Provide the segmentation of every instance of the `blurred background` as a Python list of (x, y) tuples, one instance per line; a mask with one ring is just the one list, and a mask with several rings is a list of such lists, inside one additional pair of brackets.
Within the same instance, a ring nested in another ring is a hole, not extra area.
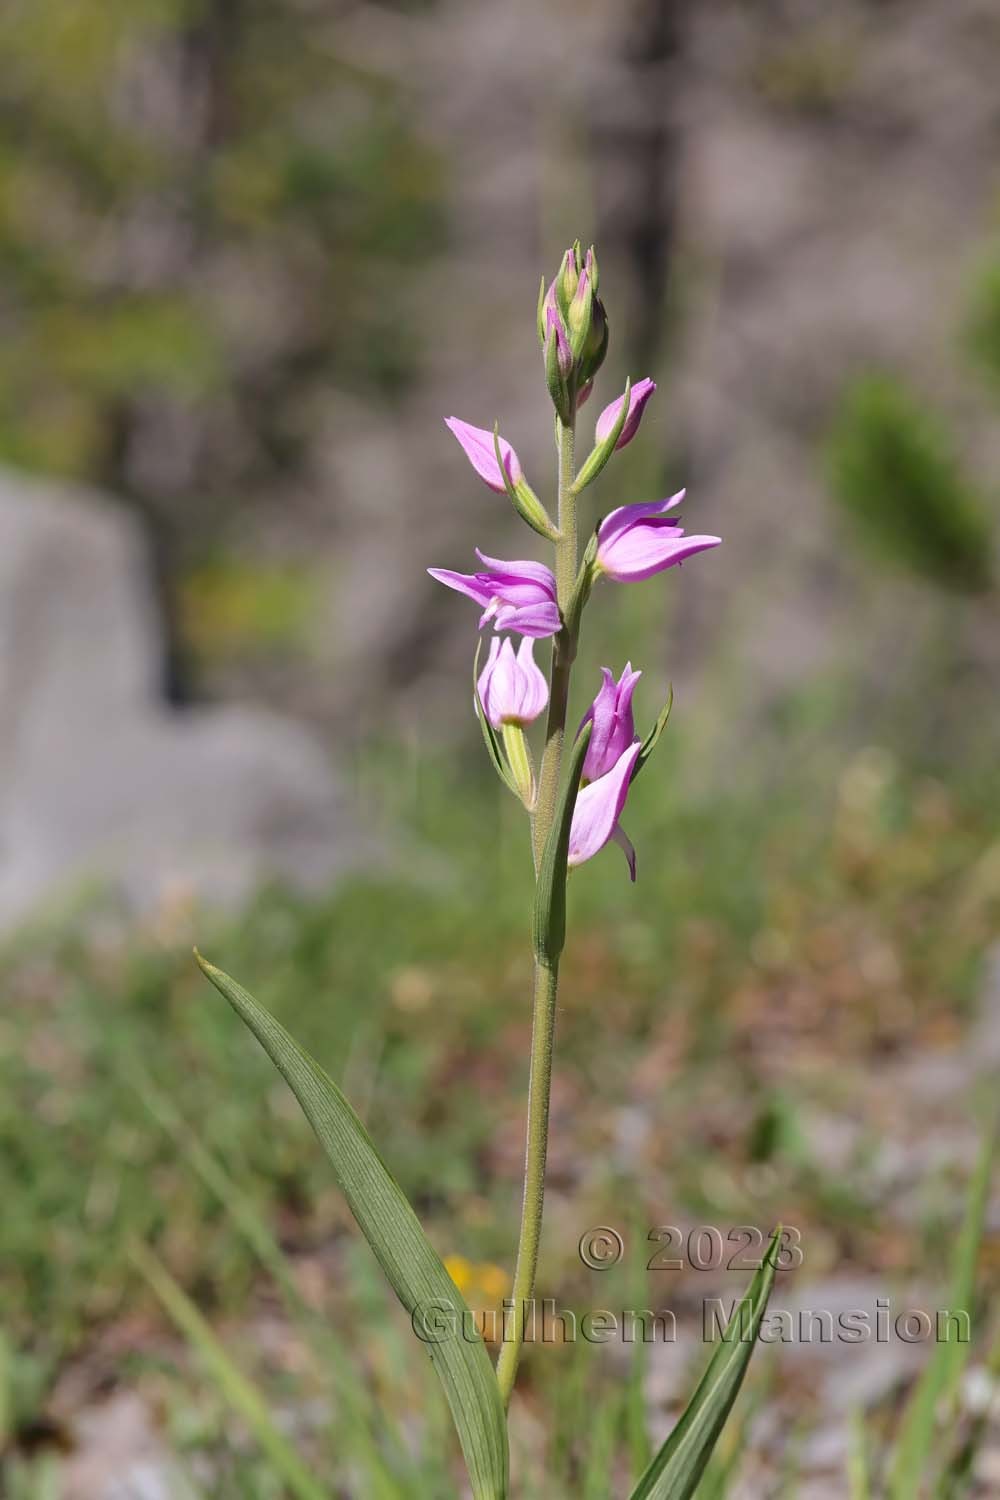
[[(682, 1331), (676, 1346), (530, 1349), (511, 1427), (519, 1495), (618, 1495), (674, 1420), (706, 1358), (697, 1309), (746, 1279), (724, 1267), (646, 1272), (650, 1228), (794, 1224), (805, 1261), (775, 1294), (786, 1307), (948, 1307), (950, 1260), (1000, 1063), (1000, 729), (997, 549), (1000, 458), (1000, 14), (990, 0), (851, 0), (835, 8), (798, 0), (339, 4), (328, 0), (8, 0), (0, 12), (0, 902), (5, 1000), (0, 1021), (0, 1495), (94, 1500), (292, 1495), (228, 1400), (207, 1339), (258, 1385), (329, 1496), (462, 1495), (436, 1385), (376, 1272), (294, 1101), (190, 961), (192, 941), (256, 992), (345, 1085), (473, 1307), (494, 1307), (507, 1289), (520, 1187), (529, 985), (527, 832), (485, 764), (469, 704), (473, 609), (432, 584), (427, 565), (468, 569), (474, 544), (503, 557), (535, 552), (509, 508), (476, 481), (441, 418), (500, 425), (540, 494), (552, 484), (551, 430), (533, 317), (538, 284), (574, 237), (597, 243), (612, 345), (582, 432), (629, 375), (659, 382), (639, 436), (585, 496), (584, 526), (613, 505), (688, 488), (687, 527), (723, 535), (723, 548), (649, 584), (594, 595), (577, 680), (581, 714), (605, 665), (641, 665), (638, 718), (652, 720), (672, 683), (676, 707), (656, 761), (629, 801), (639, 884), (613, 849), (575, 876), (558, 1048), (542, 1290), (566, 1307), (671, 1307)], [(739, 1422), (705, 1495), (846, 1496), (853, 1431), (884, 1454), (931, 1346), (887, 1343), (761, 1350)], [(987, 1308), (1000, 1264), (1000, 1211), (994, 1198), (981, 1241), (974, 1348), (942, 1458), (947, 1496), (1000, 1494), (997, 1321)], [(587, 1271), (576, 1244), (594, 1224), (618, 1226), (627, 1254), (613, 1273)], [(134, 1244), (147, 1245), (205, 1321), (181, 1331)]]

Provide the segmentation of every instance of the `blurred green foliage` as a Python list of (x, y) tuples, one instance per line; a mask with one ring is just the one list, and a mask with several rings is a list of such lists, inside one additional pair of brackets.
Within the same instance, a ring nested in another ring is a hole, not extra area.
[(440, 243), (443, 224), (439, 159), (414, 134), (398, 87), (339, 54), (337, 10), (282, 0), (8, 0), (0, 17), (0, 460), (102, 483), (143, 510), (169, 573), (257, 502), (295, 503), (295, 482), (308, 474), (322, 434), (322, 402), (342, 384), (391, 398), (408, 380), (418, 355), (405, 300), (412, 266)]
[(321, 596), (319, 578), (301, 564), (260, 562), (219, 553), (188, 571), (181, 585), (182, 621), (185, 642), (201, 660), (231, 659), (263, 650), (308, 649), (310, 630)]
[(973, 282), (966, 329), (966, 343), (970, 353), (980, 369), (1000, 391), (1000, 259), (995, 252), (983, 265)]
[[(143, 1078), (150, 1078), (296, 1244), (320, 1244), (347, 1219), (327, 1166), (283, 1086), (204, 983), (189, 954), (195, 931), (207, 955), (252, 978), (262, 999), (345, 1084), (411, 1196), (449, 1227), (440, 1248), (503, 1261), (516, 1197), (528, 969), (524, 826), (512, 798), (502, 801), (487, 767), (474, 779), (443, 757), (408, 765), (400, 748), (367, 749), (356, 797), (373, 824), (410, 825), (416, 851), (434, 844), (448, 864), (412, 853), (413, 873), (354, 880), (316, 904), (268, 891), (234, 924), (211, 928), (181, 902), (154, 914), (143, 931), (97, 948), (62, 928), (25, 935), (2, 959), (7, 1004), (0, 1030), (0, 1191), (18, 1210), (0, 1220), (0, 1286), (11, 1336), (64, 1356), (94, 1325), (119, 1315), (130, 1288), (122, 1257), (130, 1232), (155, 1241), (174, 1267), (226, 1307), (243, 1300), (250, 1266), (238, 1241), (213, 1231), (215, 1207), (143, 1105)], [(793, 1093), (750, 1081), (740, 1041), (780, 994), (800, 1026), (823, 1049), (911, 1034), (919, 1020), (950, 1023), (975, 988), (980, 958), (1000, 912), (995, 855), (1000, 828), (995, 770), (954, 788), (904, 770), (887, 751), (866, 750), (829, 778), (814, 754), (763, 800), (753, 777), (703, 801), (676, 793), (699, 750), (668, 729), (658, 754), (662, 769), (636, 781), (630, 820), (642, 830), (639, 885), (630, 887), (620, 851), (611, 849), (573, 877), (561, 1063), (568, 1084), (598, 1094), (608, 1117), (637, 1091), (636, 1071), (658, 1041), (685, 1038), (671, 1092), (646, 1067), (649, 1101), (665, 1139), (685, 1119), (690, 1149), (669, 1164), (678, 1203), (703, 1210), (706, 1181), (691, 1098), (726, 1086), (735, 1066), (741, 1103), (727, 1146), (746, 1168), (766, 1159), (825, 1213), (824, 1183), (811, 1167), (804, 1175)], [(499, 1169), (493, 1144), (509, 1119), (517, 1141), (507, 1168)], [(605, 1127), (597, 1114), (575, 1141), (586, 1156)], [(779, 1006), (772, 1024), (793, 1024)], [(740, 1197), (714, 1207), (736, 1213)]]
[(902, 565), (945, 590), (977, 594), (992, 586), (992, 517), (965, 475), (945, 432), (934, 415), (914, 398), (897, 378), (884, 374), (871, 374), (856, 381), (845, 395), (830, 441), (829, 462), (834, 496), (853, 522), (860, 537), (882, 558)]
[[(371, 745), (359, 764), (358, 799), (371, 818), (412, 830), (411, 872), (354, 879), (314, 904), (270, 890), (233, 923), (208, 925), (180, 901), (152, 914), (143, 930), (110, 921), (96, 945), (61, 927), (24, 936), (2, 961), (6, 1005), (0, 1027), (0, 1194), (15, 1210), (0, 1218), (0, 1291), (11, 1348), (10, 1449), (0, 1460), (0, 1490), (12, 1480), (32, 1424), (46, 1415), (51, 1382), (77, 1356), (100, 1375), (104, 1332), (123, 1329), (112, 1368), (169, 1413), (171, 1447), (212, 1459), (214, 1496), (257, 1494), (231, 1419), (193, 1371), (171, 1375), (158, 1316), (127, 1258), (130, 1235), (154, 1246), (271, 1400), (294, 1411), (338, 1409), (294, 1326), (282, 1332), (285, 1363), (273, 1355), (273, 1294), (262, 1290), (262, 1239), (279, 1244), (314, 1323), (320, 1312), (349, 1356), (363, 1349), (366, 1386), (379, 1413), (409, 1419), (430, 1388), (421, 1360), (350, 1220), (329, 1168), (288, 1091), (193, 965), (190, 940), (253, 981), (262, 998), (345, 1086), (443, 1254), (506, 1269), (519, 1188), (528, 986), (525, 825), (486, 767), (476, 777), (447, 759)], [(844, 766), (839, 750), (789, 757), (799, 769), (762, 799), (757, 770), (700, 800), (685, 792), (698, 744), (671, 725), (653, 770), (635, 784), (629, 819), (640, 829), (641, 882), (632, 888), (617, 849), (574, 874), (559, 1047), (558, 1172), (574, 1185), (574, 1216), (552, 1221), (543, 1282), (562, 1307), (592, 1307), (595, 1287), (572, 1249), (581, 1228), (614, 1210), (623, 1225), (665, 1211), (716, 1223), (795, 1221), (817, 1254), (834, 1238), (842, 1255), (899, 1269), (899, 1246), (874, 1143), (862, 1135), (845, 1168), (820, 1161), (804, 1120), (857, 1105), (850, 1071), (919, 1037), (956, 1038), (1000, 911), (997, 772), (944, 784), (870, 746)], [(593, 1471), (593, 1495), (619, 1491), (628, 1415), (620, 1365), (572, 1344), (527, 1351), (526, 1385), (556, 1417), (538, 1468), (553, 1467), (559, 1482), (523, 1486), (526, 1496), (582, 1493), (561, 1477)], [(941, 1264), (940, 1203), (933, 1183), (905, 1221), (907, 1267)], [(361, 1459), (330, 1422), (301, 1436), (348, 1492)], [(451, 1450), (432, 1420), (420, 1441), (419, 1476)], [(636, 1110), (648, 1123), (648, 1143), (623, 1155), (618, 1129)], [(612, 1280), (601, 1278), (602, 1306), (628, 1306), (648, 1292)], [(190, 1137), (214, 1157), (231, 1183), (225, 1194), (183, 1143)], [(594, 1450), (581, 1411), (601, 1409), (611, 1426)], [(797, 1059), (775, 1088), (771, 1039)], [(452, 1494), (442, 1476), (410, 1493)], [(447, 863), (419, 855), (432, 841)]]

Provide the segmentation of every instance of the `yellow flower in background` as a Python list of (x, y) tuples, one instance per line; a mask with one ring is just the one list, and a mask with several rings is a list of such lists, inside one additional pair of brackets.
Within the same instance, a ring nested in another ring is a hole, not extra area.
[(500, 1303), (510, 1288), (510, 1279), (508, 1273), (502, 1268), (494, 1264), (486, 1263), (476, 1266), (477, 1281), (485, 1297), (493, 1303)]
[(458, 1289), (464, 1296), (473, 1279), (474, 1268), (468, 1260), (459, 1255), (450, 1255), (445, 1258), (444, 1263), (445, 1268)]
[[(510, 1287), (509, 1274), (501, 1267), (492, 1263), (474, 1263), (460, 1255), (450, 1255), (444, 1258), (444, 1266), (460, 1293), (470, 1305), (477, 1328), (483, 1337), (492, 1340), (498, 1321), (496, 1317), (488, 1317), (488, 1313), (496, 1311)], [(478, 1308), (473, 1305), (477, 1301), (483, 1304)]]

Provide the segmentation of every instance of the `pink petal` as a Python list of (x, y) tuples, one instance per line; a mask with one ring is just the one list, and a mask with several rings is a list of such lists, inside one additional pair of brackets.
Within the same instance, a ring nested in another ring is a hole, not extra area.
[(609, 513), (601, 522), (598, 532), (599, 548), (632, 525), (638, 520), (646, 516), (662, 514), (682, 503), (687, 491), (683, 489), (668, 499), (641, 503), (620, 507)]
[(500, 728), (500, 716), (496, 709), (491, 690), (500, 654), (504, 645), (509, 646), (509, 642), (494, 635), (491, 642), (487, 661), (479, 677), (477, 685), (479, 699), (488, 720), (496, 728)]
[(678, 563), (699, 552), (720, 545), (721, 538), (710, 536), (685, 536), (682, 528), (656, 517), (639, 523), (620, 534), (606, 547), (598, 549), (598, 562), (608, 576), (619, 582), (639, 581)]
[[(513, 605), (496, 601), (494, 624), (496, 630), (511, 630), (526, 636), (545, 638), (557, 634), (563, 627), (557, 604), (551, 601)], [(485, 614), (480, 622), (481, 626), (489, 616)]]
[(620, 757), (611, 771), (582, 789), (577, 796), (570, 833), (568, 865), (575, 866), (593, 857), (611, 838), (625, 803), (632, 772), (641, 749), (641, 742), (637, 739)]
[(517, 653), (517, 663), (520, 674), (520, 706), (519, 715), (525, 723), (535, 720), (547, 705), (549, 694), (548, 684), (544, 675), (534, 661), (533, 654), (534, 640), (530, 637), (525, 637), (522, 641)]
[(611, 770), (618, 758), (633, 742), (635, 733), (631, 702), (635, 686), (642, 673), (633, 670), (628, 662), (617, 684), (610, 669), (602, 667), (603, 683), (591, 706), (581, 722), (580, 729), (590, 720), (593, 726), (582, 773), (587, 781), (597, 780)]
[[(656, 390), (656, 383), (648, 376), (630, 388), (628, 413), (615, 446), (616, 451), (626, 446), (636, 434), (646, 404)], [(609, 436), (617, 421), (625, 398), (624, 394), (603, 409), (598, 418), (595, 429), (596, 442), (601, 443)]]
[(496, 574), (501, 583), (510, 580), (519, 582), (529, 580), (537, 584), (552, 599), (556, 599), (556, 585), (553, 573), (546, 565), (529, 560), (505, 561), (488, 556), (476, 547), (476, 554), (486, 567)]
[(615, 825), (610, 839), (623, 849), (628, 863), (631, 881), (634, 883), (636, 879), (636, 855), (634, 847), (619, 823)]
[[(445, 418), (445, 424), (457, 439), (476, 472), (491, 489), (498, 493), (504, 493), (506, 489), (500, 467), (497, 462), (492, 430), (478, 428), (455, 417)], [(521, 478), (522, 470), (518, 457), (509, 443), (500, 436), (499, 445), (506, 471), (512, 483)]]
[(465, 575), (451, 570), (430, 568), (426, 570), (429, 575), (446, 586), (466, 595), (481, 605), (488, 605), (492, 596), (492, 591), (483, 585), (481, 578), (477, 575)]

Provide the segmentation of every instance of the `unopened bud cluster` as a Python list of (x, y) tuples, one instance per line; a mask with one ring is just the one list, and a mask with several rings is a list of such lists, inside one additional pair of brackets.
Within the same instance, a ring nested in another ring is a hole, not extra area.
[(546, 289), (543, 277), (538, 304), (538, 332), (544, 355), (546, 384), (559, 417), (566, 424), (571, 424), (577, 410), (589, 396), (594, 379), (607, 353), (609, 334), (606, 312), (598, 294), (599, 270), (593, 246), (583, 255), (578, 241), (565, 253), (558, 273)]

